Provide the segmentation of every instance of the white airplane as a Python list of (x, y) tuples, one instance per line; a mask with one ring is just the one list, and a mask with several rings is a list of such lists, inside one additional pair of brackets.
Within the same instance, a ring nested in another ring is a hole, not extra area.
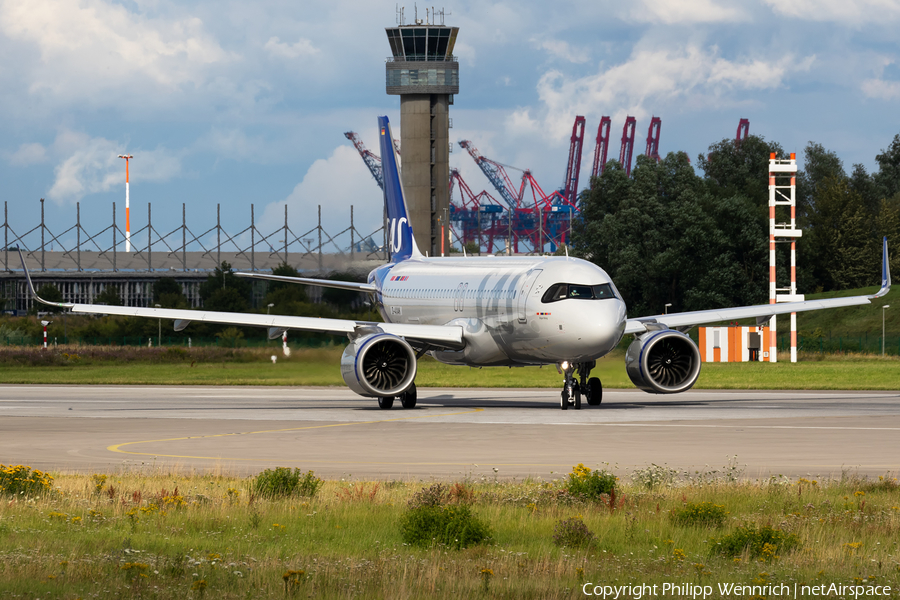
[(341, 372), (346, 385), (359, 395), (376, 398), (381, 409), (390, 409), (397, 397), (405, 409), (415, 407), (417, 359), (427, 352), (440, 362), (457, 365), (518, 367), (555, 364), (564, 378), (559, 407), (580, 409), (583, 395), (590, 406), (602, 403), (601, 380), (589, 376), (598, 359), (612, 351), (626, 334), (636, 335), (625, 356), (627, 374), (638, 388), (651, 393), (677, 393), (691, 389), (700, 374), (701, 360), (697, 346), (685, 332), (699, 324), (755, 318), (761, 323), (778, 314), (866, 304), (888, 293), (890, 282), (886, 237), (883, 244), (882, 288), (873, 295), (666, 314), (628, 319), (625, 304), (608, 274), (595, 264), (577, 258), (536, 256), (439, 258), (423, 256), (417, 248), (411, 231), (388, 118), (378, 117), (384, 177), (384, 194), (390, 233), (391, 262), (372, 270), (365, 284), (242, 272), (242, 276), (368, 292), (384, 323), (305, 317), (46, 302), (37, 296), (26, 270), (31, 291), (37, 301), (78, 312), (172, 319), (177, 332), (193, 321), (268, 327), (271, 340), (288, 330), (316, 331), (346, 336), (350, 341), (341, 358)]

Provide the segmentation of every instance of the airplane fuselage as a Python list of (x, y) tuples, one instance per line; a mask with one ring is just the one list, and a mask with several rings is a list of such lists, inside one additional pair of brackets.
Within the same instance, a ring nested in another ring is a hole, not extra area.
[(626, 307), (608, 275), (598, 266), (580, 259), (564, 257), (489, 257), (414, 258), (380, 267), (370, 273), (368, 282), (377, 286), (376, 305), (385, 322), (428, 325), (457, 325), (463, 327), (466, 346), (461, 350), (432, 350), (431, 354), (441, 362), (474, 366), (534, 365), (595, 360), (613, 350), (624, 335)]

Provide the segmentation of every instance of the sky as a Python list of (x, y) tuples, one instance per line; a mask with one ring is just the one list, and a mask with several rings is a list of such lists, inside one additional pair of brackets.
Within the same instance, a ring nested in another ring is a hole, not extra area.
[[(384, 28), (397, 24), (396, 2), (307, 1), (29, 0), (0, 0), (0, 179), (11, 226), (19, 235), (38, 224), (43, 197), (48, 227), (68, 246), (79, 202), (83, 227), (93, 234), (109, 226), (114, 201), (123, 226), (125, 166), (118, 154), (131, 153), (131, 230), (146, 227), (148, 202), (152, 204), (154, 228), (165, 233), (179, 227), (184, 202), (190, 231), (198, 235), (216, 225), (216, 204), (220, 204), (224, 230), (236, 235), (249, 226), (252, 203), (257, 224), (266, 234), (283, 224), (285, 204), (295, 236), (315, 228), (317, 208), (321, 204), (324, 228), (332, 236), (348, 227), (353, 204), (356, 228), (365, 235), (381, 226), (382, 194), (344, 132), (353, 130), (377, 153), (376, 116), (387, 114), (399, 132), (399, 97), (385, 95), (385, 59), (390, 53)], [(662, 118), (660, 152), (687, 151), (694, 162), (714, 142), (734, 137), (740, 117), (750, 119), (750, 131), (799, 154), (810, 140), (838, 153), (848, 171), (856, 162), (874, 170), (876, 156), (900, 131), (900, 0), (680, 0), (497, 2), (479, 0), (443, 5), (445, 24), (459, 27), (460, 90), (451, 109), (451, 140), (470, 139), (482, 154), (502, 163), (530, 169), (546, 192), (562, 185), (574, 117), (587, 117), (581, 188), (587, 185), (599, 117), (612, 116), (611, 157), (616, 156), (626, 115), (637, 117), (636, 153), (643, 150), (651, 116)], [(469, 156), (456, 145), (450, 158), (474, 192), (492, 188)], [(408, 4), (404, 13), (407, 24), (415, 17), (416, 5)]]

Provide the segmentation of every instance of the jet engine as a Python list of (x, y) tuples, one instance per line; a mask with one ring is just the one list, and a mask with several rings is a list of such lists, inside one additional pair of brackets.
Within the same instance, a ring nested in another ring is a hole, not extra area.
[(687, 335), (675, 330), (665, 329), (647, 333), (637, 338), (631, 343), (626, 352), (626, 371), (635, 386), (649, 393), (677, 393), (686, 391), (694, 385), (700, 373), (701, 359), (697, 346)]
[(385, 333), (373, 333), (353, 340), (345, 349), (341, 359), (341, 371), (343, 379), (350, 389), (361, 396), (372, 397), (394, 397), (406, 391), (413, 383), (416, 373), (417, 363), (415, 353), (411, 347), (403, 338)]

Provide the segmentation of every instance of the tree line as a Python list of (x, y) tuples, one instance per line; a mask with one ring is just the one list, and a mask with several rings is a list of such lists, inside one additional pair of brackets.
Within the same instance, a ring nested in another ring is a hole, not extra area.
[[(613, 160), (580, 196), (582, 219), (573, 224), (572, 252), (601, 266), (611, 275), (633, 315), (661, 314), (669, 303), (673, 312), (765, 303), (768, 299), (768, 188), (769, 156), (787, 157), (780, 144), (750, 135), (739, 144), (728, 138), (709, 146), (708, 154), (697, 156), (698, 175), (685, 152), (672, 152), (658, 162), (640, 155), (630, 178), (618, 162)], [(900, 170), (900, 135), (896, 135), (888, 148), (875, 155), (878, 169), (870, 175), (862, 164), (855, 164), (848, 174), (836, 153), (810, 141), (803, 153), (804, 168), (797, 174), (797, 224), (804, 232), (797, 245), (798, 293), (812, 293), (872, 286), (880, 281), (882, 237), (887, 235), (892, 257), (892, 271), (900, 272)], [(789, 286), (789, 244), (776, 244), (777, 287)]]

